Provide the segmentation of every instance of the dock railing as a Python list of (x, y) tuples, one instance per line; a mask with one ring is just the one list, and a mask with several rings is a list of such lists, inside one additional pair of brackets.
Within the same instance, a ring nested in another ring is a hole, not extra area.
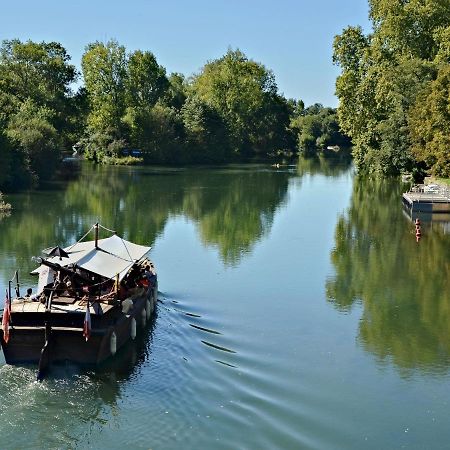
[(439, 203), (447, 202), (450, 203), (450, 185), (449, 187), (439, 184), (433, 185), (433, 188), (429, 188), (430, 185), (419, 184), (415, 184), (410, 187), (409, 193), (423, 194), (427, 194), (427, 199), (430, 203), (434, 203), (434, 199), (438, 200)]
[(450, 202), (450, 186), (439, 185), (439, 193), (444, 197)]

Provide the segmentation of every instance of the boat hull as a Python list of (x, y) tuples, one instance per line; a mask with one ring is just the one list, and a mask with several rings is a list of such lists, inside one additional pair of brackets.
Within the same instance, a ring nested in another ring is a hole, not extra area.
[[(130, 340), (134, 338), (136, 330), (144, 328), (153, 315), (157, 300), (157, 285), (133, 301), (133, 308), (127, 313), (121, 313), (113, 319), (113, 324), (108, 324), (108, 318), (98, 321), (98, 326), (93, 322), (90, 336), (87, 342), (83, 334), (83, 327), (59, 326), (52, 327), (48, 344), (48, 363), (68, 361), (80, 365), (97, 365), (111, 357)], [(38, 364), (40, 360), (42, 351), (46, 341), (45, 327), (41, 324), (34, 326), (11, 326), (8, 343), (5, 342), (2, 331), (0, 340), (5, 357), (6, 363), (13, 365), (27, 363)]]

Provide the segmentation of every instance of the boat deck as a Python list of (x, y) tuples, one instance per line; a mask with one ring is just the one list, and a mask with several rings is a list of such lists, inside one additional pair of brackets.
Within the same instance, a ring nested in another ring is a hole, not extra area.
[[(25, 312), (30, 313), (45, 313), (45, 304), (38, 301), (32, 301), (25, 299), (18, 298), (13, 300), (11, 304), (11, 313), (21, 313)], [(69, 313), (67, 312), (75, 313), (77, 312), (82, 313), (86, 312), (86, 301), (75, 300), (72, 304), (65, 304), (56, 302), (51, 305), (51, 313)], [(114, 307), (106, 303), (92, 302), (89, 307), (91, 315), (100, 315), (104, 314)]]
[[(51, 306), (51, 313), (86, 313), (86, 298), (76, 299), (74, 297), (66, 296), (58, 296), (53, 299)], [(45, 304), (37, 300), (31, 300), (28, 298), (20, 297), (13, 300), (11, 304), (11, 313), (46, 313)], [(100, 301), (96, 298), (90, 300), (90, 306), (89, 310), (92, 315), (103, 315), (115, 307), (116, 306), (105, 301)], [(137, 287), (129, 291), (130, 296), (128, 298), (131, 300), (141, 297), (145, 293), (145, 289)]]

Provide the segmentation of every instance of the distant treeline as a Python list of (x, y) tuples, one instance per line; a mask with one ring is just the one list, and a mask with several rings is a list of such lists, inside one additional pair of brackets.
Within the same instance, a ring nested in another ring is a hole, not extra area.
[(353, 139), (355, 162), (360, 171), (395, 174), (420, 168), (429, 170), (437, 176), (450, 177), (450, 2), (446, 0), (369, 0), (370, 16), (373, 32), (365, 35), (360, 27), (348, 27), (334, 40), (334, 61), (341, 67), (342, 72), (337, 81), (337, 92), (340, 102), (338, 112), (340, 127)]
[[(273, 73), (263, 65), (248, 58), (239, 50), (229, 50), (223, 57), (206, 63), (199, 73), (189, 78), (177, 73), (167, 74), (151, 52), (138, 50), (130, 53), (114, 39), (106, 43), (96, 42), (88, 45), (81, 61), (82, 74), (78, 73), (65, 49), (58, 43), (10, 41), (3, 41), (0, 51), (0, 188), (6, 190), (27, 186), (52, 178), (60, 161), (61, 153), (75, 147), (89, 159), (100, 162), (118, 162), (126, 149), (138, 149), (144, 162), (166, 164), (221, 163), (247, 159), (313, 152), (328, 145), (348, 145), (350, 141), (339, 133), (336, 111), (318, 104), (305, 108), (301, 100), (287, 99), (279, 93)], [(81, 79), (85, 82), (75, 92), (72, 87)]]

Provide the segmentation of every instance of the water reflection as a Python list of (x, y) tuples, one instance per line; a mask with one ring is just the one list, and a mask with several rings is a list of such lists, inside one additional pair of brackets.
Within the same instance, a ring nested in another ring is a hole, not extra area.
[(286, 196), (289, 178), (293, 176), (289, 171), (268, 170), (260, 166), (238, 166), (225, 169), (170, 169), (143, 167), (134, 168), (122, 167), (95, 167), (83, 165), (78, 178), (63, 185), (53, 185), (51, 189), (11, 196), (15, 207), (14, 214), (0, 222), (0, 254), (4, 261), (2, 274), (5, 281), (19, 265), (24, 272), (29, 272), (34, 266), (31, 256), (40, 254), (41, 249), (57, 243), (67, 244), (79, 238), (96, 220), (115, 230), (129, 240), (139, 243), (152, 244), (164, 228), (170, 217), (181, 215), (197, 223), (202, 242), (218, 249), (223, 261), (227, 264), (235, 264), (269, 231), (277, 208)]
[(359, 328), (359, 340), (365, 349), (375, 355), (382, 363), (391, 362), (407, 374), (412, 368), (439, 373), (448, 371), (450, 364), (450, 237), (446, 235), (443, 228), (424, 224), (422, 228), (422, 239), (416, 243), (414, 226), (403, 214), (401, 204), (402, 187), (398, 183), (385, 180), (368, 180), (356, 178), (354, 184), (350, 210), (339, 218), (335, 233), (335, 247), (331, 254), (331, 259), (335, 269), (335, 275), (326, 285), (328, 299), (341, 311), (348, 311), (355, 303), (362, 305), (362, 316)]
[(427, 223), (432, 228), (440, 227), (446, 233), (450, 234), (450, 213), (446, 213), (442, 212), (438, 213), (420, 212), (413, 212), (411, 208), (403, 204), (403, 211), (405, 216), (412, 222), (413, 222), (418, 218), (422, 224)]
[(329, 156), (318, 155), (313, 157), (305, 158), (300, 158), (297, 165), (297, 174), (301, 176), (306, 174), (313, 175), (319, 174), (328, 177), (337, 177), (348, 171), (352, 164), (351, 153), (342, 152)]

